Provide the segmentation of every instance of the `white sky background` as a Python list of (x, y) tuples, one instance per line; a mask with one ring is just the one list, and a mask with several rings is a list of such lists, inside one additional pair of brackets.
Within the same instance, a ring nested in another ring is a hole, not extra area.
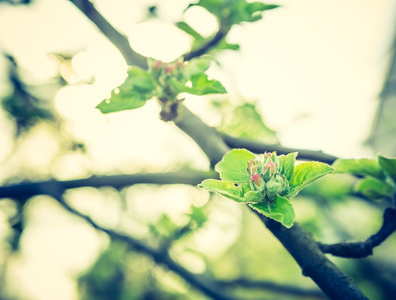
[[(284, 4), (281, 8), (266, 13), (261, 22), (235, 27), (230, 34), (229, 41), (241, 43), (240, 52), (227, 52), (219, 58), (224, 69), (213, 68), (210, 72), (225, 84), (233, 100), (257, 101), (259, 109), (270, 126), (277, 131), (283, 145), (297, 148), (316, 149), (344, 157), (373, 156), (362, 144), (369, 134), (386, 68), (388, 40), (393, 24), (389, 20), (393, 1), (324, 0), (320, 1), (293, 0), (272, 2)], [(124, 80), (126, 66), (115, 48), (66, 0), (37, 0), (35, 5), (24, 7), (0, 6), (0, 50), (8, 51), (39, 80), (53, 75), (54, 68), (46, 53), (82, 50), (74, 59), (73, 66), (80, 76), (88, 78), (93, 75), (96, 82), (92, 85), (64, 87), (56, 97), (55, 106), (68, 121), (70, 131), (77, 137), (83, 139), (89, 147), (89, 161), (77, 161), (72, 158), (60, 160), (50, 172), (59, 179), (82, 176), (87, 168), (94, 172), (142, 170), (153, 162), (163, 168), (182, 159), (203, 170), (209, 165), (197, 148), (170, 124), (165, 124), (157, 119), (159, 110), (154, 101), (139, 110), (119, 113), (104, 116), (94, 107)], [(94, 1), (98, 8), (115, 26), (130, 36), (132, 45), (143, 54), (166, 60), (173, 60), (188, 50), (190, 38), (169, 24), (180, 20), (186, 0), (150, 1), (159, 4), (161, 22), (139, 24), (148, 0)], [(96, 236), (86, 232), (83, 239), (68, 240), (71, 246), (87, 244), (87, 251), (74, 260), (64, 244), (47, 252), (34, 246), (34, 239), (25, 241), (33, 251), (29, 255), (36, 258), (28, 263), (18, 262), (20, 281), (29, 283), (37, 270), (37, 265), (42, 268), (50, 251), (58, 256), (50, 258), (56, 262), (67, 260), (69, 265), (63, 269), (78, 271), (82, 266), (78, 262), (90, 260), (101, 243)], [(44, 268), (43, 283), (47, 274), (54, 278), (54, 289), (45, 288), (34, 292), (34, 286), (26, 286), (34, 299), (75, 299), (74, 283), (62, 273), (56, 273), (57, 263)], [(209, 34), (215, 30), (216, 24), (209, 14), (196, 9), (185, 16), (202, 33)], [(215, 125), (218, 120), (208, 110), (207, 100), (193, 97), (186, 104), (209, 123)], [(11, 149), (6, 146), (10, 137), (9, 128), (1, 127), (0, 132), (0, 158), (5, 157)], [(43, 156), (51, 151), (39, 144), (29, 150), (31, 160), (36, 150), (39, 158), (36, 163), (41, 165)], [(54, 231), (40, 233), (40, 243), (54, 239)], [(42, 228), (53, 222), (40, 217)], [(58, 221), (59, 228), (69, 228), (69, 223)], [(57, 288), (66, 291), (63, 295), (57, 294)], [(64, 234), (71, 237), (74, 229)], [(55, 248), (57, 243), (48, 243)]]

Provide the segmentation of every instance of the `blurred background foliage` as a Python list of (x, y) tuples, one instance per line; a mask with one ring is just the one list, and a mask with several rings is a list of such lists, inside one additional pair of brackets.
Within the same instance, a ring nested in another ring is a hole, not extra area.
[[(24, 182), (36, 182), (46, 180), (70, 180), (105, 175), (186, 170), (191, 173), (207, 170), (210, 164), (194, 143), (171, 125), (158, 120), (158, 108), (153, 102), (138, 111), (103, 116), (93, 107), (125, 79), (125, 63), (114, 47), (94, 29), (69, 1), (36, 1), (0, 1), (0, 12), (8, 21), (16, 15), (17, 24), (0, 22), (0, 45), (2, 52), (0, 131), (0, 181), (2, 186)], [(317, 299), (324, 298), (310, 279), (302, 276), (300, 268), (279, 243), (246, 208), (188, 185), (137, 184), (122, 188), (102, 187), (82, 187), (65, 191), (65, 200), (77, 210), (87, 215), (101, 226), (123, 233), (169, 253), (170, 257), (193, 274), (205, 276), (223, 290), (242, 299)], [(208, 299), (205, 295), (162, 264), (125, 243), (96, 230), (48, 196), (40, 196), (0, 200), (0, 299)], [(299, 109), (291, 104), (289, 113), (285, 104), (261, 98), (261, 94), (250, 94), (234, 84), (241, 76), (261, 77), (266, 74), (247, 72), (228, 62), (238, 60), (250, 42), (238, 43), (238, 29), (244, 35), (250, 26), (264, 23), (271, 10), (261, 22), (261, 11), (270, 8), (260, 4), (248, 6), (246, 1), (229, 1), (201, 0), (189, 8), (187, 3), (164, 1), (93, 1), (98, 10), (121, 31), (128, 35), (127, 25), (136, 30), (135, 23), (143, 27), (152, 23), (161, 36), (163, 27), (169, 26), (169, 34), (159, 55), (152, 52), (158, 45), (145, 48), (139, 45), (139, 34), (129, 34), (143, 54), (165, 60), (172, 60), (186, 52), (192, 53), (216, 38), (219, 42), (206, 50), (218, 60), (210, 69), (213, 75), (221, 77), (230, 92), (227, 96), (205, 97), (186, 96), (186, 104), (206, 121), (224, 134), (270, 144), (291, 144), (294, 140), (289, 137), (300, 131), (299, 141), (315, 140), (316, 132), (302, 131), (301, 119), (310, 119), (311, 109)], [(338, 174), (321, 180), (299, 195), (293, 202), (298, 222), (321, 242), (332, 243), (344, 240), (364, 240), (380, 228), (383, 209), (388, 205), (381, 200), (373, 201), (355, 193), (353, 187), (358, 179), (352, 175)], [(332, 258), (343, 271), (350, 276), (370, 299), (392, 299), (396, 293), (395, 236), (391, 236), (384, 244), (375, 249), (373, 257), (356, 260)], [(383, 147), (377, 138), (374, 151), (366, 146), (357, 151), (346, 142), (329, 137), (331, 145), (326, 150), (342, 148), (337, 155), (373, 155)], [(39, 22), (38, 16), (44, 12), (53, 18), (42, 20), (44, 28), (54, 24), (55, 36), (36, 25), (33, 40), (29, 42), (28, 22)], [(336, 116), (322, 121), (326, 128), (334, 126), (335, 136), (341, 137), (343, 128), (352, 136), (351, 126), (344, 122), (340, 130), (335, 124)], [(79, 24), (76, 29), (70, 22), (60, 32), (56, 22), (64, 22), (64, 15)], [(362, 135), (368, 139), (372, 121), (367, 119)], [(394, 122), (388, 122), (387, 137), (395, 137)], [(394, 74), (390, 71), (381, 73), (380, 80), (387, 82)], [(371, 134), (373, 141), (381, 116), (380, 109)], [(394, 156), (396, 152), (384, 139), (387, 155)], [(322, 111), (332, 105), (325, 99), (317, 105)], [(294, 10), (288, 2), (274, 1), (286, 7), (276, 9)], [(303, 100), (287, 99), (298, 106), (305, 105)], [(280, 124), (273, 120), (283, 115), (289, 117)], [(353, 107), (362, 102), (357, 92)], [(355, 122), (353, 110), (346, 122)], [(11, 39), (19, 35), (22, 41), (18, 44)], [(271, 89), (271, 82), (257, 89)], [(197, 16), (203, 16), (205, 24), (197, 22)], [(361, 4), (348, 1), (352, 9)], [(43, 49), (38, 50), (32, 46), (42, 44)], [(23, 17), (29, 14), (34, 17), (25, 21)], [(52, 40), (66, 38), (67, 43)], [(296, 146), (312, 147), (302, 142)], [(263, 62), (271, 66), (270, 59)], [(285, 90), (289, 84), (282, 82)], [(72, 47), (69, 40), (76, 40)]]

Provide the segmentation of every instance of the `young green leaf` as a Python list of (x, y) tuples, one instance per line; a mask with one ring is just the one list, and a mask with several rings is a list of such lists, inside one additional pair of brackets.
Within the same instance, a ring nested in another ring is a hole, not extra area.
[(380, 199), (387, 197), (392, 197), (392, 195), (393, 191), (391, 186), (384, 182), (378, 179), (371, 177), (367, 177), (363, 179), (358, 181), (356, 185), (354, 187), (355, 192), (359, 193), (373, 200)]
[(288, 180), (290, 180), (291, 179), (294, 172), (296, 157), (298, 154), (298, 152), (292, 152), (294, 153), (290, 153), (285, 156), (284, 155), (280, 156), (279, 155), (279, 160), (281, 167), (281, 173), (285, 175)]
[(378, 160), (380, 165), (382, 168), (386, 173), (393, 181), (395, 184), (396, 182), (396, 159), (394, 158), (386, 158), (382, 156), (378, 156)]
[(185, 22), (180, 21), (182, 22), (177, 22), (175, 25), (180, 29), (191, 36), (196, 39), (203, 39), (205, 38), (201, 35), (194, 29), (188, 24)]
[(249, 204), (251, 207), (260, 213), (274, 220), (279, 222), (287, 228), (292, 228), (295, 218), (295, 213), (292, 205), (289, 200), (285, 198), (278, 195), (275, 200), (271, 205), (265, 203)]
[(335, 169), (335, 173), (349, 173), (361, 175), (366, 175), (378, 178), (379, 179), (384, 179), (384, 174), (379, 164), (376, 160), (372, 159), (363, 158), (361, 159), (337, 159), (332, 165)]
[(110, 113), (125, 110), (134, 109), (143, 106), (146, 102), (148, 100), (154, 96), (156, 92), (156, 86), (155, 82), (149, 73), (146, 71), (137, 67), (131, 67), (128, 71), (128, 76), (123, 84), (112, 91), (110, 99), (104, 100), (96, 106), (102, 113)]
[(188, 62), (185, 69), (187, 74), (191, 76), (203, 73), (208, 70), (213, 60), (211, 57), (206, 55), (207, 56), (203, 56), (196, 58), (193, 59)]
[(190, 82), (192, 86), (188, 86), (183, 83), (178, 81), (174, 78), (169, 79), (169, 84), (176, 93), (187, 93), (195, 95), (218, 94), (228, 93), (227, 92), (220, 82), (216, 80), (208, 80), (207, 75), (203, 73), (199, 74), (193, 75)]
[(220, 175), (221, 179), (232, 182), (236, 183), (249, 182), (250, 178), (250, 175), (247, 170), (247, 165), (250, 160), (256, 156), (249, 151), (245, 149), (233, 149), (225, 154), (220, 162), (216, 164), (215, 169)]
[(260, 192), (247, 190), (246, 194), (242, 185), (236, 185), (232, 182), (228, 181), (223, 181), (212, 179), (206, 179), (198, 186), (204, 188), (209, 191), (214, 192), (240, 203), (256, 203), (262, 201), (262, 195)]
[(293, 198), (300, 191), (307, 186), (317, 180), (329, 173), (334, 172), (334, 169), (328, 165), (320, 162), (305, 162), (295, 166), (294, 172), (289, 182), (290, 186), (290, 191), (285, 197), (289, 199)]

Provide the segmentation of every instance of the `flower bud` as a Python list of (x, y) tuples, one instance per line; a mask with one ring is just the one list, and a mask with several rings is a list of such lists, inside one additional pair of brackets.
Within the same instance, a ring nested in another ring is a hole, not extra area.
[(274, 162), (270, 161), (264, 165), (263, 176), (264, 180), (266, 181), (270, 180), (272, 176), (276, 173), (276, 167)]
[(263, 163), (260, 161), (254, 158), (252, 158), (248, 164), (247, 170), (250, 175), (260, 174), (262, 171), (264, 167)]
[(252, 190), (257, 191), (263, 191), (265, 188), (265, 183), (263, 179), (259, 174), (254, 174), (250, 179), (250, 186)]
[(283, 183), (284, 180), (282, 179), (281, 175), (278, 174), (272, 178), (266, 184), (266, 194), (269, 201), (272, 202), (275, 200), (276, 196), (277, 195), (282, 193)]

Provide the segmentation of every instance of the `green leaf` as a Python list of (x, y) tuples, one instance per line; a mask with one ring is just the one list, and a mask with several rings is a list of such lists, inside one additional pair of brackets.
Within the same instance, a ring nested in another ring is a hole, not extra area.
[(379, 199), (381, 199), (385, 197), (392, 197), (392, 195), (393, 191), (391, 186), (384, 182), (376, 178), (371, 177), (367, 177), (363, 179), (358, 181), (356, 185), (354, 187), (355, 192), (359, 193), (369, 198), (374, 200)]
[(378, 156), (378, 160), (380, 165), (382, 168), (386, 173), (393, 181), (395, 184), (396, 182), (396, 159), (394, 158), (386, 158), (382, 156)]
[(221, 107), (222, 111), (222, 115), (224, 116), (220, 130), (225, 133), (235, 137), (248, 138), (246, 139), (254, 140), (271, 144), (274, 144), (278, 142), (275, 132), (268, 127), (265, 123), (262, 117), (256, 108), (255, 104), (246, 103), (242, 105), (236, 107), (227, 105), (227, 103)]
[(179, 82), (176, 78), (172, 78), (168, 81), (173, 90), (179, 93), (183, 93), (183, 92), (195, 95), (199, 95), (214, 94), (218, 93), (222, 94), (227, 92), (220, 82), (216, 80), (209, 80), (206, 74), (202, 73), (191, 76), (191, 87), (184, 84), (185, 83)]
[(233, 149), (225, 154), (220, 162), (216, 164), (215, 169), (220, 175), (221, 179), (237, 183), (249, 182), (250, 178), (250, 175), (247, 170), (247, 166), (249, 161), (253, 158), (255, 158), (255, 155), (249, 151), (245, 149)]
[(200, 40), (205, 38), (201, 35), (189, 25), (185, 22), (180, 21), (182, 22), (177, 22), (175, 25), (180, 29), (194, 38)]
[(123, 84), (111, 92), (111, 97), (99, 103), (96, 107), (103, 113), (109, 113), (138, 108), (142, 106), (151, 98), (156, 94), (156, 85), (152, 77), (148, 72), (137, 67), (131, 67), (128, 71), (128, 76)]
[(200, 56), (202, 57), (195, 58), (189, 61), (187, 65), (186, 66), (186, 73), (190, 76), (191, 76), (203, 73), (208, 70), (210, 66), (213, 59), (209, 56)]
[(279, 156), (279, 160), (281, 167), (282, 172), (281, 173), (285, 175), (288, 180), (290, 180), (291, 179), (294, 172), (296, 157), (298, 154), (298, 152), (292, 152), (294, 153), (290, 153), (285, 156), (283, 155)]
[(290, 192), (285, 196), (289, 199), (293, 198), (300, 191), (307, 186), (315, 181), (328, 174), (334, 171), (334, 169), (328, 165), (320, 162), (305, 162), (295, 166), (294, 173), (289, 181), (290, 187)]
[(335, 169), (337, 173), (349, 173), (361, 175), (366, 175), (374, 177), (381, 179), (384, 178), (384, 175), (380, 165), (376, 160), (372, 159), (363, 158), (361, 159), (337, 159), (332, 165)]
[(289, 200), (278, 195), (275, 200), (271, 205), (265, 203), (249, 204), (251, 207), (260, 213), (274, 220), (279, 222), (287, 228), (292, 228), (295, 218), (295, 213), (292, 205)]
[(262, 193), (255, 191), (250, 191), (250, 189), (246, 188), (242, 185), (236, 185), (232, 182), (228, 181), (223, 181), (212, 179), (206, 179), (198, 186), (204, 188), (209, 191), (214, 192), (240, 203), (253, 203), (262, 201)]

